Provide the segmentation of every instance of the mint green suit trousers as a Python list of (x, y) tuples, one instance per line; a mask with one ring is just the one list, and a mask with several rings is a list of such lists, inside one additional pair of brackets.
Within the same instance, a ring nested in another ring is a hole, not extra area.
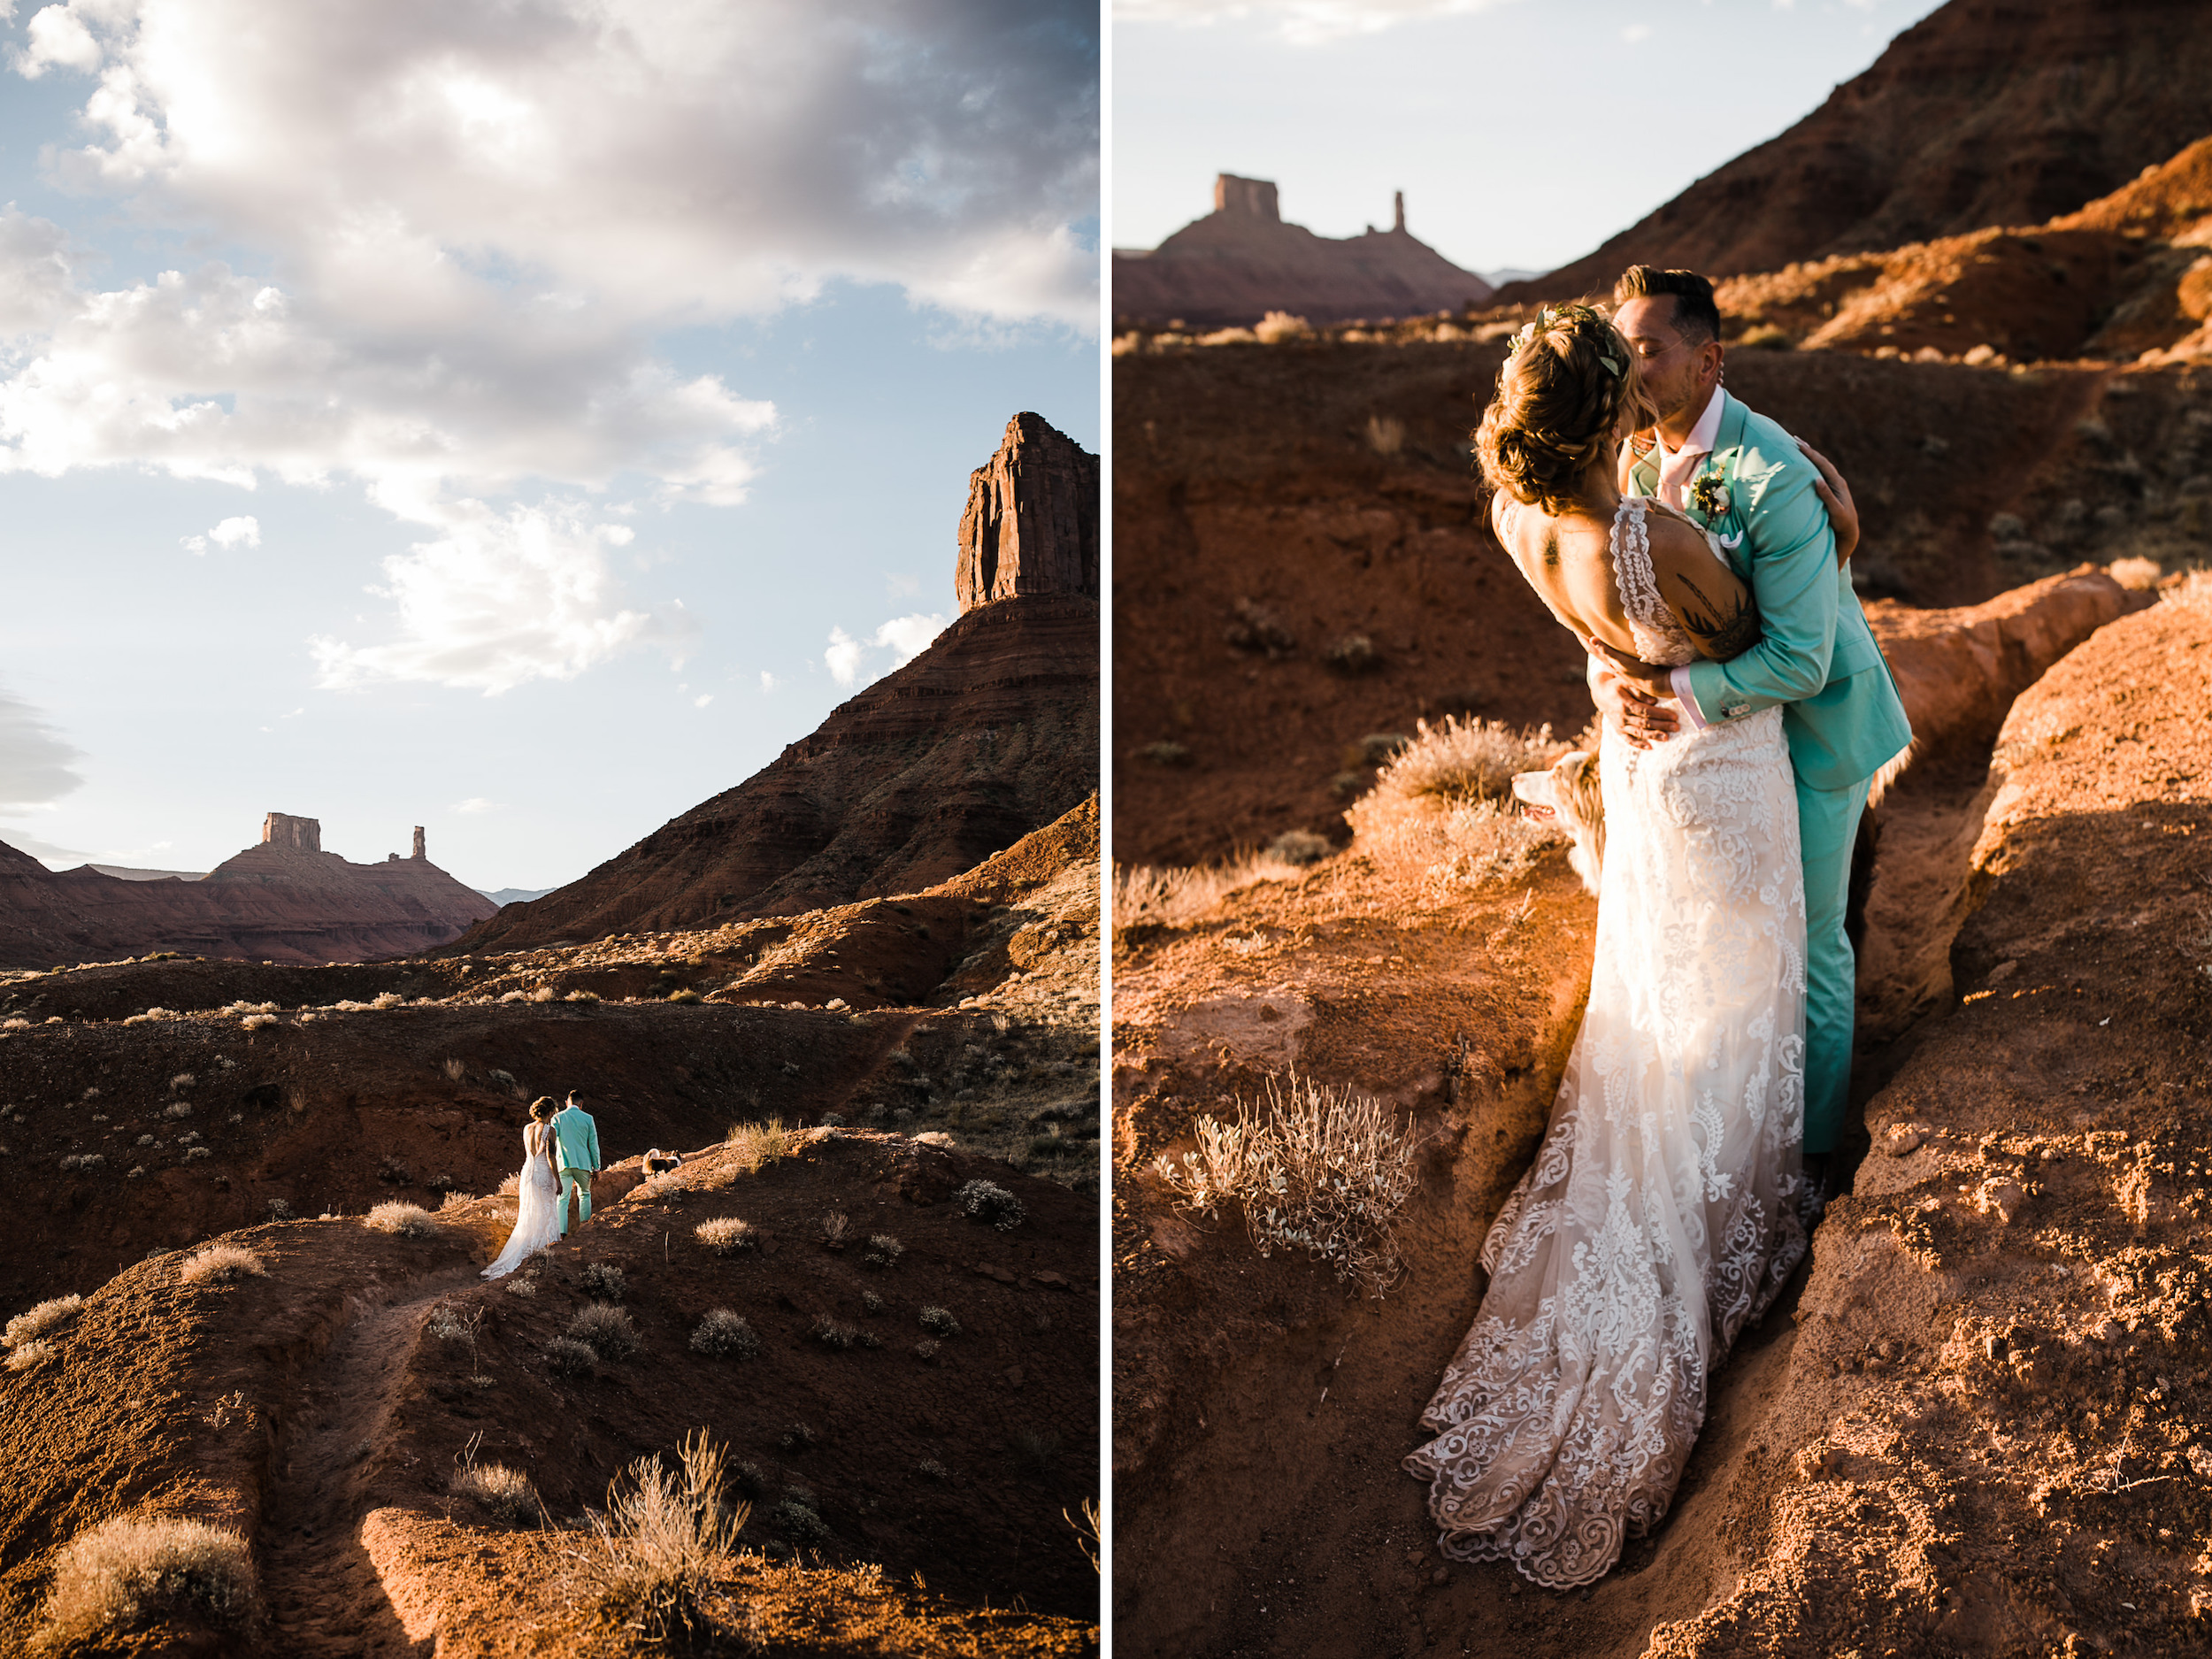
[(1850, 870), (1858, 826), (1869, 796), (1870, 780), (1835, 790), (1811, 788), (1800, 778), (1796, 789), (1806, 891), (1807, 989), (1803, 1152), (1809, 1156), (1833, 1152), (1847, 1108), (1855, 1025), (1855, 956), (1845, 929)]

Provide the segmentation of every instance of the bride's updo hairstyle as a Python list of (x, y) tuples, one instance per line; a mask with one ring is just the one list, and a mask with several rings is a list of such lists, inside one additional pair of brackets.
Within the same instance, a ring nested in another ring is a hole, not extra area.
[(1546, 308), (1515, 336), (1510, 354), (1500, 371), (1497, 388), (1474, 434), (1474, 448), (1485, 479), (1492, 487), (1555, 517), (1570, 510), (1585, 475), (1608, 457), (1609, 442), (1624, 403), (1644, 403), (1634, 355), (1608, 319), (1579, 302)]
[(560, 1110), (550, 1096), (541, 1096), (529, 1107), (529, 1115), (534, 1120), (542, 1123), (549, 1122)]

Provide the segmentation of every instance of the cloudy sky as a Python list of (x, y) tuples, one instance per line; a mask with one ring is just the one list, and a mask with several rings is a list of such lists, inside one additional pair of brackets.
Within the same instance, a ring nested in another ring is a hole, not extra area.
[(1468, 270), (1549, 269), (1578, 257), (1739, 153), (1786, 129), (1874, 61), (1892, 37), (1938, 8), (1936, 0), (1115, 0), (1113, 243), (1147, 249), (1212, 207), (1212, 179), (1220, 171), (1277, 181), (1284, 219), (1338, 238), (1390, 223), (1393, 189), (1407, 192), (1409, 230)]
[(953, 539), (967, 479), (1025, 408), (1098, 449), (1098, 34), (1095, 7), (1040, 0), (0, 0), (0, 838), (62, 868), (87, 861), (200, 871), (251, 842), (269, 810), (321, 818), (325, 847), (364, 862), (399, 850), (423, 823), (434, 861), (479, 887), (556, 886), (765, 764), (849, 695), (920, 649), (953, 615)]

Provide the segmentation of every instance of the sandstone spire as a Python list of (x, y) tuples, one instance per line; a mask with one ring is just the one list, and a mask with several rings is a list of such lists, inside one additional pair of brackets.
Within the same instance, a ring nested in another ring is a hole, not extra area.
[(423, 826), (413, 826), (411, 857), (415, 860), (426, 860), (425, 830)]
[(1018, 595), (1065, 594), (1099, 598), (1099, 460), (1034, 413), (1022, 412), (1010, 419), (1000, 449), (988, 464), (972, 473), (969, 499), (961, 518), (955, 589), (964, 614), (990, 602)]
[(320, 852), (319, 820), (272, 811), (266, 815), (261, 836), (262, 843), (310, 852)]

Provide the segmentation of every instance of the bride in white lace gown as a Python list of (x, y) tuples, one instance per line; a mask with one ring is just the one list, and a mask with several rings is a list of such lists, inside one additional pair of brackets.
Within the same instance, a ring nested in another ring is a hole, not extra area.
[[(1403, 1462), (1426, 1482), (1444, 1555), (1461, 1560), (1508, 1560), (1535, 1583), (1561, 1589), (1594, 1581), (1665, 1515), (1704, 1418), (1709, 1377), (1746, 1325), (1765, 1310), (1805, 1251), (1801, 1202), (1805, 928), (1795, 793), (1778, 707), (1636, 749), (1608, 725), (1598, 756), (1607, 829), (1591, 994), (1545, 1139), (1489, 1233), (1480, 1258), (1491, 1282), (1421, 1421), (1437, 1435)], [(1757, 636), (1749, 592), (1690, 521), (1612, 488), (1612, 463), (1637, 394), (1633, 357), (1607, 320), (1579, 305), (1550, 311), (1509, 361), (1479, 438), (1501, 540), (1563, 623), (1659, 664), (1736, 655)]]
[(501, 1254), (481, 1271), (483, 1277), (494, 1279), (512, 1271), (531, 1256), (561, 1238), (557, 1182), (552, 1165), (553, 1133), (549, 1123), (556, 1110), (550, 1099), (542, 1097), (531, 1107), (532, 1120), (523, 1130), (525, 1157), (518, 1180), (518, 1204), (516, 1224)]

